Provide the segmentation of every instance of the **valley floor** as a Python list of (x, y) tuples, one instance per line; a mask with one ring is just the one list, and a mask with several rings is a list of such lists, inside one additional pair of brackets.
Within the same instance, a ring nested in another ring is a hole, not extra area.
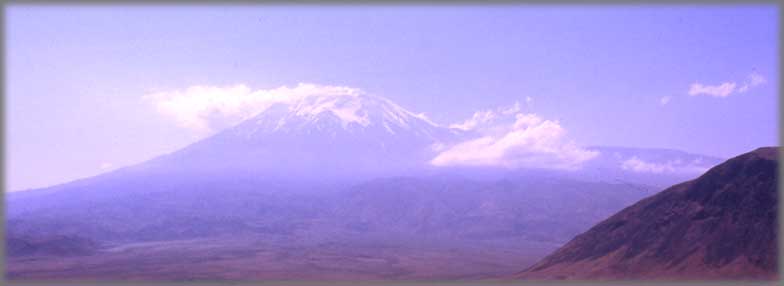
[(560, 245), (551, 243), (510, 240), (481, 240), (459, 241), (447, 239), (362, 239), (347, 237), (333, 240), (300, 238), (292, 240), (290, 236), (278, 235), (270, 235), (262, 237), (227, 237), (140, 243), (106, 246), (93, 255), (61, 257), (35, 256), (11, 258), (7, 261), (7, 277), (11, 280), (104, 280), (108, 281), (129, 280), (163, 281), (180, 280), (233, 280), (238, 281), (261, 280), (438, 280), (469, 280), (495, 278), (510, 275), (532, 264)]

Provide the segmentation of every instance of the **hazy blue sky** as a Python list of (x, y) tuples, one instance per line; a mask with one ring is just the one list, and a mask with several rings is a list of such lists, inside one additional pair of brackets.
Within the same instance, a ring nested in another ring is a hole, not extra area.
[(181, 127), (140, 98), (154, 91), (180, 89), (196, 85), (224, 86), (243, 83), (254, 89), (269, 89), (304, 82), (355, 87), (388, 98), (413, 111), (426, 113), (434, 122), (446, 124), (462, 121), (478, 110), (493, 108), (532, 98), (526, 110), (549, 119), (557, 119), (575, 141), (583, 145), (606, 145), (671, 148), (727, 158), (763, 145), (777, 145), (778, 97), (777, 10), (776, 6), (498, 6), (416, 7), (346, 6), (239, 7), (109, 6), (101, 7), (11, 6), (6, 9), (6, 77), (7, 186), (12, 190), (51, 185), (141, 161), (185, 146), (203, 136)]

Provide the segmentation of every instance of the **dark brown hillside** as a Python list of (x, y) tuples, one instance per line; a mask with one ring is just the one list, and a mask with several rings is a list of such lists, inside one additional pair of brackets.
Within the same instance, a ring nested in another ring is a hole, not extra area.
[(676, 185), (625, 209), (588, 230), (536, 264), (517, 275), (527, 279), (775, 279), (777, 275), (777, 148), (767, 146), (731, 159), (713, 168), (697, 179)]

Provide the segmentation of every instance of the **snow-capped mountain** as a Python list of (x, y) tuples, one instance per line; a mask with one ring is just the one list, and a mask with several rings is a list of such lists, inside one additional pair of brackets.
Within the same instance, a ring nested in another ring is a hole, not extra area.
[(259, 138), (271, 134), (305, 135), (310, 134), (326, 135), (330, 137), (335, 137), (342, 132), (358, 135), (376, 136), (378, 141), (395, 137), (404, 137), (421, 141), (438, 142), (447, 138), (443, 137), (458, 134), (459, 130), (449, 129), (438, 125), (430, 121), (422, 114), (416, 114), (401, 107), (388, 99), (376, 96), (364, 94), (343, 94), (339, 95), (321, 95), (304, 97), (290, 103), (279, 103), (272, 106), (251, 119), (227, 131), (248, 139)]
[(544, 175), (560, 177), (565, 176), (587, 181), (635, 183), (661, 187), (692, 178), (706, 169), (720, 162), (720, 158), (691, 154), (674, 150), (606, 147), (587, 147), (599, 155), (587, 161), (578, 170), (563, 170), (534, 167), (510, 169), (506, 166), (439, 166), (431, 164), (433, 159), (445, 150), (460, 143), (477, 139), (484, 135), (475, 131), (452, 128), (432, 122), (426, 116), (410, 111), (387, 99), (352, 89), (336, 88), (327, 92), (315, 92), (305, 87), (305, 92), (288, 97), (280, 97), (264, 105), (263, 110), (239, 123), (172, 153), (160, 156), (149, 161), (69, 184), (80, 186), (119, 178), (130, 183), (155, 177), (166, 178), (192, 178), (235, 181), (250, 177), (254, 180), (314, 181), (318, 183), (350, 180), (356, 183), (364, 180), (399, 176), (425, 176), (441, 174), (454, 174), (474, 179), (525, 178)]
[(385, 98), (361, 93), (304, 96), (292, 101), (273, 104), (255, 116), (217, 134), (169, 155), (161, 157), (150, 162), (154, 166), (170, 166), (174, 163), (180, 169), (210, 172), (217, 171), (248, 172), (276, 177), (331, 176), (397, 175), (412, 174), (431, 167), (428, 163), (443, 147), (466, 137), (466, 132), (433, 123), (423, 115), (411, 112)]

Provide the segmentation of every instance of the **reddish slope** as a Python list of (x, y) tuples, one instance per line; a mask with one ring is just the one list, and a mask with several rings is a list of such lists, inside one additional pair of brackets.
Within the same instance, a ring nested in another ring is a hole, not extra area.
[(731, 159), (715, 167), (697, 179), (676, 185), (625, 209), (580, 235), (555, 252), (533, 266), (518, 274), (518, 278), (533, 279), (771, 279), (777, 277), (777, 166), (778, 148), (766, 147)]

